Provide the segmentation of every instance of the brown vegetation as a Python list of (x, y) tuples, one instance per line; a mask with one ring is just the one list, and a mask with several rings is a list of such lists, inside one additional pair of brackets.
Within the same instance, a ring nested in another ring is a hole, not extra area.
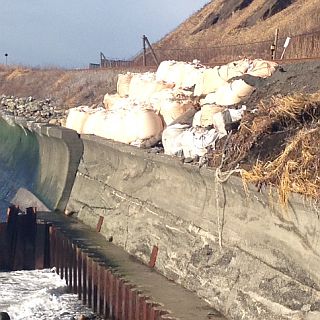
[(21, 67), (6, 67), (2, 66), (0, 69), (0, 94), (24, 97), (31, 96), (38, 99), (49, 98), (54, 101), (58, 105), (64, 106), (68, 108), (84, 104), (89, 105), (101, 103), (105, 94), (115, 92), (118, 73), (121, 71), (113, 69), (85, 70), (42, 69), (36, 69)]
[(280, 36), (285, 37), (310, 32), (316, 29), (319, 30), (320, 17), (319, 13), (320, 9), (318, 0), (283, 0), (279, 1), (259, 0), (250, 1), (244, 0), (216, 0), (208, 3), (203, 9), (196, 13), (184, 22), (175, 30), (157, 43), (157, 48), (212, 47), (219, 45), (250, 43), (260, 41), (272, 40), (276, 28), (280, 28)]
[(241, 121), (239, 128), (230, 138), (224, 151), (222, 152), (223, 140), (218, 147), (218, 151), (212, 154), (211, 166), (216, 166), (220, 163), (223, 152), (225, 157), (224, 170), (230, 170), (240, 166), (243, 170), (244, 181), (253, 183), (260, 187), (264, 185), (271, 185), (278, 186), (280, 201), (285, 204), (290, 192), (300, 193), (318, 199), (320, 195), (320, 154), (319, 150), (320, 128), (320, 93), (312, 94), (296, 94), (284, 97), (274, 97), (267, 103), (261, 102), (258, 108), (254, 113), (248, 112)]

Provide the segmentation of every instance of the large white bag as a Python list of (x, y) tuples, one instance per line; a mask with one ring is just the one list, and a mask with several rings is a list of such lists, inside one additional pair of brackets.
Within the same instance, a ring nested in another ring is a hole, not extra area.
[(66, 121), (66, 127), (70, 129), (77, 131), (80, 135), (83, 131), (83, 127), (90, 114), (90, 108), (87, 106), (81, 106), (69, 109), (69, 112)]
[(133, 73), (128, 72), (125, 74), (120, 74), (118, 75), (117, 88), (117, 92), (120, 97), (125, 97), (129, 95), (129, 88), (131, 80), (133, 76)]

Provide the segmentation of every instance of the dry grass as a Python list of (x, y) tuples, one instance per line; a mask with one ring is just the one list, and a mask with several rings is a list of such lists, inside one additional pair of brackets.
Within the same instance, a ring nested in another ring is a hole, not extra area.
[(293, 137), (291, 142), (286, 147), (283, 153), (273, 161), (265, 163), (259, 162), (249, 171), (244, 170), (242, 175), (245, 182), (278, 186), (279, 196), (280, 202), (286, 206), (290, 192), (298, 193), (318, 199), (320, 195), (320, 158), (318, 145), (320, 137), (320, 124), (318, 123), (315, 128), (306, 128), (300, 131)]
[(0, 94), (22, 97), (32, 96), (38, 99), (50, 98), (58, 105), (68, 108), (82, 104), (87, 105), (97, 104), (103, 102), (103, 96), (107, 93), (114, 93), (116, 89), (117, 76), (121, 70), (108, 69), (90, 70), (73, 70), (69, 71), (61, 69), (35, 69), (20, 67), (15, 68), (7, 67), (2, 67), (0, 70)]
[(233, 144), (239, 144), (239, 140), (245, 142), (238, 150), (231, 161), (232, 165), (248, 156), (261, 141), (271, 134), (275, 126), (280, 130), (292, 130), (293, 133), (288, 141), (283, 141), (285, 146), (280, 154), (273, 153), (273, 159), (261, 159), (256, 162), (251, 169), (243, 170), (243, 178), (246, 183), (250, 182), (259, 186), (266, 185), (273, 185), (278, 187), (280, 203), (287, 204), (289, 194), (292, 192), (303, 194), (318, 199), (320, 195), (320, 154), (319, 150), (320, 132), (320, 93), (307, 95), (299, 94), (282, 98), (273, 98), (269, 105), (261, 104), (258, 115), (250, 119), (245, 119), (238, 134), (236, 134), (233, 140)]
[(255, 25), (251, 27), (239, 27), (260, 8), (268, 1), (266, 0), (256, 0), (250, 5), (243, 10), (235, 12), (231, 17), (222, 22), (217, 24), (210, 28), (193, 35), (192, 31), (198, 27), (207, 16), (213, 12), (217, 12), (226, 0), (216, 0), (209, 3), (201, 10), (189, 18), (171, 33), (157, 43), (157, 47), (168, 48), (199, 47), (210, 47), (220, 45), (250, 43), (259, 41), (272, 40), (276, 28), (280, 28), (280, 37), (290, 36), (304, 33), (312, 31), (318, 28), (320, 21), (320, 9), (318, 0), (296, 0), (291, 6), (266, 20), (257, 21)]

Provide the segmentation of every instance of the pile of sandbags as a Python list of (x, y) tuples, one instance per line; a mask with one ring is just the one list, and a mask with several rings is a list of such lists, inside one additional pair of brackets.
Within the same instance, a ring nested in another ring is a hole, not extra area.
[[(205, 67), (197, 61), (190, 63), (178, 61), (163, 61), (155, 72), (118, 74), (117, 94), (105, 94), (103, 102), (105, 108), (94, 109), (84, 106), (71, 109), (68, 116), (66, 127), (76, 130), (80, 134), (93, 134), (125, 143), (141, 146), (151, 146), (161, 140), (161, 134), (165, 153), (171, 155), (182, 154), (189, 157), (197, 156), (203, 156), (210, 147), (214, 148), (216, 140), (227, 134), (226, 125), (233, 121), (240, 120), (244, 109), (230, 108), (230, 106), (241, 103), (251, 95), (255, 88), (248, 84), (241, 77), (246, 74), (263, 78), (271, 76), (277, 67), (276, 63), (257, 59), (255, 60), (243, 59), (212, 68)], [(180, 116), (190, 110), (194, 110), (195, 106), (200, 109), (188, 125), (176, 123)]]

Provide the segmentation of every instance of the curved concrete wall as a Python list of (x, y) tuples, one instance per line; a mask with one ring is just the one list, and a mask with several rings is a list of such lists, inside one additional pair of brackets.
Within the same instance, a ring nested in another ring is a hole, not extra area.
[(214, 170), (183, 164), (178, 159), (160, 155), (92, 136), (79, 137), (74, 131), (51, 126), (35, 127), (27, 131), (27, 125), (10, 125), (0, 118), (0, 174), (2, 179), (1, 198), (9, 202), (16, 191), (23, 187), (35, 195), (51, 209), (74, 211), (80, 220), (95, 228), (100, 216), (105, 216), (101, 231), (107, 239), (112, 237), (114, 242), (147, 263), (154, 245), (160, 248), (155, 266), (161, 273), (195, 292), (231, 319), (279, 320), (286, 319), (320, 319), (320, 274), (318, 268), (320, 261), (320, 237), (319, 208), (313, 203), (296, 196), (291, 199), (288, 210), (283, 210), (277, 203), (276, 195), (267, 191), (259, 193), (252, 186), (246, 194), (240, 178), (232, 177), (224, 184), (217, 183)]
[[(76, 132), (68, 129), (63, 129), (53, 126), (46, 125), (40, 126), (34, 123), (30, 129), (27, 123), (22, 119), (16, 119), (13, 117), (3, 115), (0, 119), (0, 171), (1, 181), (0, 194), (1, 218), (4, 219), (4, 213), (9, 204), (14, 200), (20, 203), (24, 206), (44, 206), (51, 210), (64, 210), (66, 206), (73, 184), (77, 169), (83, 150), (83, 145)], [(30, 192), (18, 192), (22, 189)]]

